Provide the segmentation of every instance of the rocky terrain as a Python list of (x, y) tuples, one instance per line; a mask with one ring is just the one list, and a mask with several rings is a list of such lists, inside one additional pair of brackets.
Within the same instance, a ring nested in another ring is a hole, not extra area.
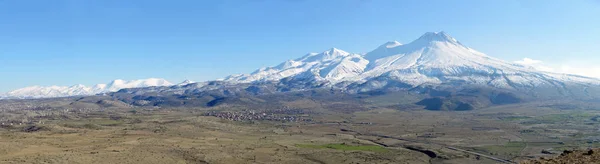
[(595, 164), (600, 163), (600, 149), (590, 149), (586, 150), (564, 151), (563, 153), (556, 157), (543, 158), (535, 160), (530, 160), (522, 162), (522, 164)]

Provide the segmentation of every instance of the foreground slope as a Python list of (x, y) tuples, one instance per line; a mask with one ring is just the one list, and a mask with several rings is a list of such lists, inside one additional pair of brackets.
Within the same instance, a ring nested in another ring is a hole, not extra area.
[(589, 149), (587, 150), (577, 150), (573, 151), (567, 150), (560, 154), (559, 156), (550, 158), (542, 158), (540, 159), (523, 161), (522, 164), (567, 164), (565, 163), (574, 164), (600, 163), (600, 149)]

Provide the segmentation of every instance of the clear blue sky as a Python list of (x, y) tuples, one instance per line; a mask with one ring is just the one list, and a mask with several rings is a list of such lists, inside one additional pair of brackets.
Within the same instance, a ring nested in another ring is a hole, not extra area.
[(466, 45), (495, 57), (511, 61), (519, 60), (526, 57), (557, 65), (569, 62), (579, 66), (581, 62), (593, 65), (600, 62), (600, 0), (441, 0), (406, 1), (398, 0), (167, 0), (101, 0), (97, 1), (75, 0), (0, 0), (0, 87), (1, 92), (32, 85), (62, 85), (106, 83), (114, 79), (124, 79), (128, 80), (155, 77), (164, 78), (173, 82), (179, 82), (188, 79), (199, 81), (221, 78), (230, 74), (249, 73), (260, 67), (275, 65), (285, 60), (299, 57), (309, 52), (318, 52), (335, 47), (351, 52), (368, 52), (387, 41), (394, 40), (406, 43), (429, 31), (445, 31)]

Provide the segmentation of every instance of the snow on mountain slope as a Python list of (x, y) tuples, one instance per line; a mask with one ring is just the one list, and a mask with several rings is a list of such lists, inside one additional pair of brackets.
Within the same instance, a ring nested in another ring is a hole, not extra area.
[(47, 87), (39, 86), (34, 86), (23, 88), (8, 92), (2, 95), (5, 98), (39, 98), (62, 97), (74, 96), (87, 95), (92, 95), (100, 93), (110, 92), (114, 92), (126, 88), (135, 88), (155, 86), (169, 86), (173, 85), (173, 84), (163, 79), (153, 78), (146, 79), (127, 81), (118, 79), (111, 82), (107, 84), (98, 84), (90, 87), (82, 85), (74, 85), (69, 87), (65, 86), (51, 86)]
[(310, 53), (301, 58), (284, 62), (274, 67), (262, 68), (250, 74), (238, 75), (233, 75), (226, 78), (223, 80), (225, 81), (237, 83), (245, 83), (261, 81), (275, 81), (289, 77), (294, 77), (304, 79), (325, 80), (334, 81), (344, 79), (344, 78), (356, 76), (362, 72), (368, 63), (368, 61), (358, 54), (352, 54), (336, 48), (331, 49), (321, 53)]
[[(519, 66), (490, 57), (465, 46), (443, 32), (433, 33), (430, 32), (425, 34), (418, 39), (408, 44), (394, 47), (381, 47), (365, 55), (365, 57), (373, 61), (367, 68), (366, 72), (371, 72), (397, 70), (413, 68), (417, 68), (426, 71), (425, 69), (430, 69), (431, 73), (437, 73), (435, 72), (443, 74), (459, 74), (470, 70), (463, 70), (466, 68), (470, 68), (488, 73), (493, 73), (495, 68), (507, 68), (519, 70), (524, 70)], [(378, 58), (373, 58), (374, 56)]]
[[(491, 57), (466, 46), (444, 32), (428, 32), (416, 40), (407, 44), (402, 44), (396, 41), (388, 42), (364, 55), (349, 53), (335, 48), (321, 53), (311, 53), (299, 59), (287, 61), (277, 66), (259, 69), (251, 74), (228, 76), (225, 81), (235, 83), (247, 83), (263, 81), (275, 81), (290, 77), (300, 80), (308, 79), (313, 80), (328, 81), (331, 86), (340, 83), (345, 85), (336, 85), (343, 87), (353, 83), (364, 83), (375, 80), (390, 79), (414, 86), (446, 84), (491, 86), (496, 88), (531, 91), (537, 88), (546, 88), (550, 87), (562, 93), (571, 92), (568, 87), (583, 88), (587, 85), (600, 85), (598, 79), (579, 76), (553, 73), (536, 70), (532, 68)], [(388, 83), (384, 82), (377, 82), (370, 86), (374, 89)]]
[(138, 88), (142, 87), (159, 86), (168, 86), (175, 85), (164, 79), (154, 78), (150, 78), (148, 79), (134, 80), (130, 81), (120, 80), (122, 79), (115, 80), (108, 84), (107, 85), (104, 90), (108, 91), (109, 92), (114, 92), (124, 88)]
[[(249, 74), (232, 75), (220, 80), (209, 82), (196, 83), (189, 81), (174, 85), (163, 79), (152, 79), (128, 81), (116, 80), (107, 84), (100, 84), (90, 87), (79, 85), (68, 87), (55, 86), (47, 87), (33, 86), (12, 91), (0, 96), (15, 98), (30, 98), (59, 97), (114, 92), (124, 88), (133, 88), (153, 86), (173, 86), (164, 88), (151, 88), (146, 90), (174, 90), (178, 93), (183, 93), (189, 89), (195, 92), (235, 86), (245, 86), (238, 84), (260, 82), (257, 84), (274, 84), (282, 90), (302, 90), (317, 87), (335, 87), (352, 91), (366, 91), (385, 88), (412, 87), (428, 85), (457, 87), (464, 86), (484, 86), (520, 92), (535, 96), (544, 95), (562, 96), (571, 95), (587, 96), (596, 95), (600, 97), (600, 79), (540, 71), (533, 68), (505, 61), (488, 56), (464, 45), (444, 32), (428, 32), (409, 44), (402, 44), (396, 41), (388, 42), (365, 54), (349, 53), (339, 49), (335, 48), (319, 53), (310, 53), (300, 58), (286, 61), (276, 66), (259, 69)], [(135, 89), (141, 93), (144, 89)]]
[(565, 82), (586, 83), (598, 83), (598, 79), (587, 78), (579, 76), (557, 74), (539, 71), (531, 68), (497, 59), (489, 56), (465, 46), (444, 32), (428, 32), (415, 41), (405, 45), (387, 46), (389, 42), (366, 54), (364, 58), (372, 60), (363, 74), (345, 80), (354, 81), (366, 80), (383, 75), (392, 77), (400, 81), (414, 85), (458, 82), (470, 84), (488, 85), (499, 88), (513, 88), (534, 87), (542, 85), (560, 85)]
[(176, 85), (179, 86), (184, 86), (189, 84), (196, 83), (195, 81), (188, 80), (184, 80), (184, 81)]

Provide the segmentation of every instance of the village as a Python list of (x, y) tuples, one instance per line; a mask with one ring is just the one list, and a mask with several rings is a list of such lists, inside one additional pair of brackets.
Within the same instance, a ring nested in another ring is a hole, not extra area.
[(252, 110), (230, 111), (210, 111), (203, 114), (205, 116), (212, 116), (232, 121), (271, 121), (292, 122), (310, 122), (313, 120), (309, 118), (310, 114), (315, 114), (313, 113), (298, 109), (290, 109), (282, 108), (284, 109), (266, 110)]

